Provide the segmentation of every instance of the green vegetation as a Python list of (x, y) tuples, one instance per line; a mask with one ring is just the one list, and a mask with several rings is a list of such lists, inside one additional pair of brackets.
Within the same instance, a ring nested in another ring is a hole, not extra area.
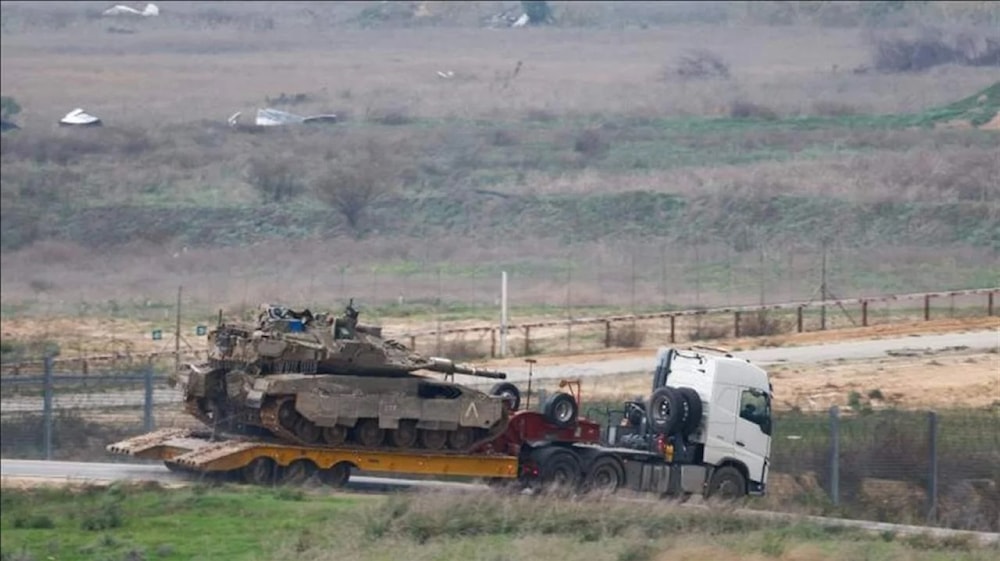
[(809, 559), (841, 559), (860, 555), (873, 560), (984, 560), (997, 553), (965, 539), (934, 539), (926, 536), (904, 537), (886, 533), (881, 535), (794, 521), (773, 521), (756, 517), (738, 516), (724, 510), (702, 511), (656, 502), (639, 508), (629, 501), (539, 499), (493, 495), (425, 494), (362, 498), (286, 490), (194, 487), (170, 491), (147, 485), (79, 489), (4, 489), (0, 514), (3, 559), (80, 559), (211, 560), (299, 559), (321, 561), (337, 559), (536, 559), (545, 552), (560, 557), (586, 554), (589, 560), (656, 560), (667, 553), (728, 558), (764, 559), (807, 554)]

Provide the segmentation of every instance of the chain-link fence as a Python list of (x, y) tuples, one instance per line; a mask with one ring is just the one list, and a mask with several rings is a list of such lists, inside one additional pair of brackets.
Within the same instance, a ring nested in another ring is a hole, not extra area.
[[(1000, 531), (1000, 407), (934, 412), (872, 409), (861, 404), (841, 412), (835, 408), (828, 415), (787, 412), (776, 414), (768, 494), (780, 505), (822, 506), (846, 515), (898, 522), (935, 523), (965, 529)], [(133, 365), (127, 369), (80, 372), (62, 371), (48, 359), (41, 374), (4, 376), (0, 388), (0, 455), (7, 458), (102, 461), (126, 461), (105, 451), (107, 444), (157, 428), (199, 426), (197, 421), (182, 411), (180, 390), (169, 385), (167, 371), (152, 363)], [(581, 413), (604, 424), (619, 421), (608, 409), (621, 404), (589, 404)], [(533, 409), (543, 400), (536, 394)]]

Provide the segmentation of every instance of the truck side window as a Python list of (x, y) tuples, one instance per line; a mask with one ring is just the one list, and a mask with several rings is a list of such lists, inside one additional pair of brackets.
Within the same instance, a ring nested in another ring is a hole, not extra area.
[(740, 412), (740, 417), (753, 423), (761, 427), (762, 432), (767, 435), (771, 435), (771, 415), (769, 395), (758, 390), (750, 389), (742, 391), (741, 395)]

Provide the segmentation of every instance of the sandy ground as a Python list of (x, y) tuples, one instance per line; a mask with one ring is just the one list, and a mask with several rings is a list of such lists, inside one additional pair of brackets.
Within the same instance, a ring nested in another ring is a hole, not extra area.
[[(827, 410), (832, 405), (847, 407), (851, 392), (859, 392), (861, 405), (869, 404), (876, 409), (882, 407), (914, 408), (985, 407), (1000, 404), (1000, 354), (955, 350), (937, 353), (918, 353), (860, 361), (837, 361), (807, 365), (790, 364), (771, 367), (770, 371), (775, 394), (774, 408), (782, 411), (797, 407), (805, 411)], [(583, 380), (584, 399), (636, 397), (648, 393), (650, 381), (648, 372)]]

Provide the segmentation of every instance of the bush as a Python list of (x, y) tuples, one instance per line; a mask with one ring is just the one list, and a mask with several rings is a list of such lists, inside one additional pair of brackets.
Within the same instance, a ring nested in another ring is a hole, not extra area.
[(34, 514), (26, 517), (19, 517), (14, 519), (13, 523), (13, 527), (17, 529), (51, 529), (55, 527), (55, 523), (49, 516), (42, 514)]
[(758, 104), (740, 100), (730, 103), (730, 117), (738, 119), (750, 119), (752, 118), (764, 120), (776, 120), (778, 117), (777, 113), (771, 108)]
[(668, 70), (668, 75), (674, 75), (683, 79), (699, 79), (720, 78), (724, 79), (730, 77), (730, 66), (720, 55), (707, 50), (701, 49), (687, 52), (679, 56), (673, 67)]
[(755, 336), (773, 335), (785, 332), (787, 328), (784, 321), (778, 318), (772, 316), (766, 311), (760, 311), (755, 314), (745, 316), (741, 318), (740, 329), (741, 335), (754, 337)]
[(1000, 66), (1000, 34), (990, 37), (977, 36), (969, 32), (954, 34), (950, 36), (939, 30), (924, 31), (920, 36), (914, 37), (883, 36), (871, 39), (873, 65), (876, 70), (889, 73), (902, 72), (919, 72), (942, 64), (957, 64), (969, 66)]
[(295, 197), (302, 191), (303, 187), (299, 179), (301, 172), (288, 158), (264, 157), (257, 157), (250, 161), (247, 172), (247, 180), (267, 202), (279, 203)]
[(647, 334), (647, 330), (639, 327), (635, 323), (613, 330), (610, 338), (612, 346), (626, 348), (638, 348), (642, 346)]
[(81, 522), (81, 528), (88, 531), (100, 531), (122, 527), (123, 520), (120, 503), (116, 502), (106, 502), (93, 511), (85, 514)]
[(574, 150), (579, 153), (587, 157), (594, 157), (606, 151), (609, 146), (608, 142), (604, 139), (600, 131), (596, 129), (586, 129), (579, 134), (574, 144)]
[(341, 213), (355, 233), (360, 233), (364, 215), (370, 206), (387, 195), (392, 189), (399, 173), (395, 162), (390, 155), (391, 147), (380, 145), (371, 140), (359, 153), (345, 155), (344, 159), (327, 170), (313, 185), (316, 196)]

